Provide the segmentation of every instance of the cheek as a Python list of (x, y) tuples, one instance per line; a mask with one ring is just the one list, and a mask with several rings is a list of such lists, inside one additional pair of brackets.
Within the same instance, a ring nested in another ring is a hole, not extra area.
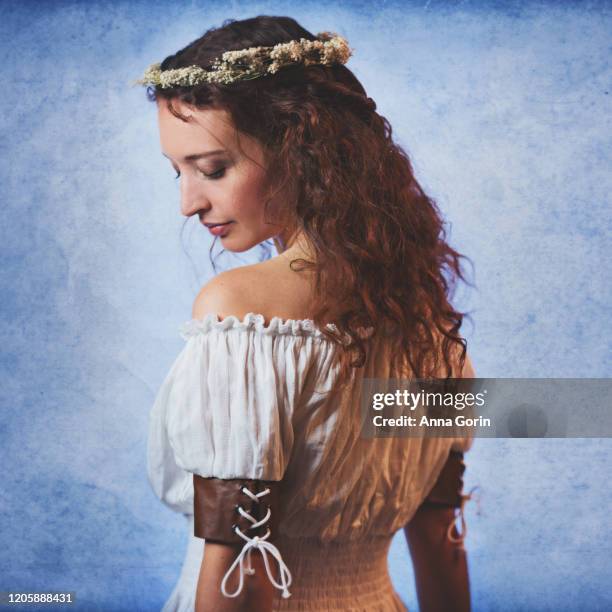
[(247, 176), (241, 176), (232, 190), (232, 194), (233, 206), (238, 214), (252, 218), (262, 216), (264, 211), (265, 191), (265, 182), (264, 177), (259, 174), (253, 173)]

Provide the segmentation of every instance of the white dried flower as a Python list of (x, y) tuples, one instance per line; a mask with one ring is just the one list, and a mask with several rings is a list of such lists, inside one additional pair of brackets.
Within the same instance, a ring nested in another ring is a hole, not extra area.
[(220, 58), (215, 58), (210, 71), (196, 65), (175, 69), (161, 70), (161, 63), (151, 64), (145, 71), (142, 78), (134, 81), (134, 84), (153, 85), (162, 88), (177, 86), (193, 86), (208, 82), (228, 84), (241, 80), (245, 80), (276, 73), (284, 66), (300, 63), (306, 66), (317, 64), (329, 65), (335, 63), (345, 64), (353, 52), (346, 39), (332, 32), (319, 32), (316, 40), (312, 41), (302, 38), (298, 41), (294, 40), (271, 47), (262, 46), (224, 52)]

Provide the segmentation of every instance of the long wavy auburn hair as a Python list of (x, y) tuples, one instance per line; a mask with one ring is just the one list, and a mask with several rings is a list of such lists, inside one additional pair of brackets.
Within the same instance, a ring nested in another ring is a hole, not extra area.
[[(409, 157), (393, 139), (389, 121), (376, 112), (376, 104), (346, 65), (286, 66), (273, 75), (231, 83), (167, 88), (147, 87), (148, 100), (159, 102), (165, 100), (174, 116), (184, 119), (171, 102), (176, 99), (192, 107), (225, 109), (237, 130), (260, 141), (267, 161), (269, 189), (264, 211), (275, 219), (288, 219), (304, 233), (316, 252), (316, 261), (295, 258), (290, 265), (295, 272), (311, 271), (314, 275), (315, 312), (311, 318), (329, 339), (345, 348), (338, 352), (342, 381), (351, 369), (364, 365), (370, 335), (359, 328), (373, 328), (373, 335), (384, 333), (395, 345), (391, 372), (412, 378), (444, 378), (461, 376), (468, 342), (458, 334), (465, 314), (454, 309), (450, 302), (458, 278), (469, 284), (461, 268), (461, 255), (447, 244), (444, 223), (435, 201), (426, 195), (415, 178)], [(162, 70), (198, 65), (207, 69), (225, 51), (257, 46), (269, 46), (301, 38), (312, 40), (316, 37), (289, 17), (259, 16), (242, 20), (227, 20), (218, 28), (213, 28), (161, 63)], [(282, 210), (271, 208), (272, 194), (284, 193)], [(333, 321), (338, 331), (325, 327)]]

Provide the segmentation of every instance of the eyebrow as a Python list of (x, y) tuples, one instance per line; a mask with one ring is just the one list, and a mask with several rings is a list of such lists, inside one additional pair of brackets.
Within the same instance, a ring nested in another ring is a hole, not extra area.
[[(217, 154), (224, 153), (227, 151), (219, 149), (220, 150), (214, 150), (201, 153), (197, 153), (185, 156), (184, 161), (192, 161), (206, 157), (211, 156)], [(172, 159), (163, 152), (162, 153), (163, 156), (169, 159)]]

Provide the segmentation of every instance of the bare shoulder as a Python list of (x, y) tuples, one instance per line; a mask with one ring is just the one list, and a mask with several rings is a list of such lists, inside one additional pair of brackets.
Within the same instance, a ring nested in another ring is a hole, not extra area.
[(209, 314), (217, 314), (221, 319), (230, 315), (242, 318), (249, 312), (258, 312), (266, 306), (263, 290), (270, 275), (267, 267), (260, 264), (252, 264), (222, 272), (214, 277), (202, 287), (195, 299), (192, 310), (192, 318), (200, 319)]
[(310, 318), (311, 285), (305, 278), (291, 270), (287, 261), (276, 258), (262, 262), (243, 266), (221, 273), (209, 281), (199, 292), (194, 302), (192, 317), (199, 319), (210, 313), (217, 314), (221, 319), (232, 314), (241, 319), (250, 312), (264, 315), (267, 322), (276, 316), (285, 319), (305, 319)]

